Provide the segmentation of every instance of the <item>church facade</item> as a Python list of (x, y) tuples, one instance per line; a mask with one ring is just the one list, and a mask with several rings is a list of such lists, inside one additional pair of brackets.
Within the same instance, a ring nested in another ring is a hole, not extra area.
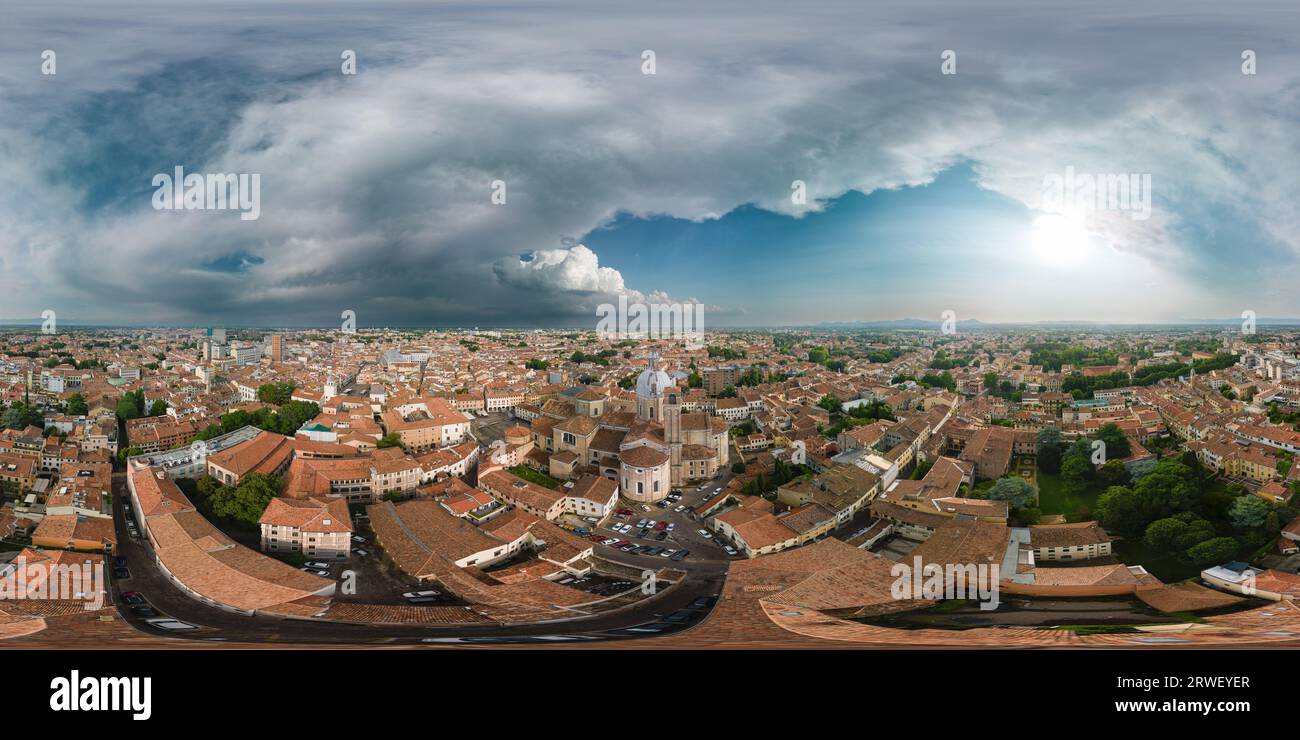
[(728, 462), (728, 426), (725, 420), (703, 412), (684, 412), (682, 392), (658, 365), (658, 358), (652, 355), (636, 383), (636, 413), (610, 411), (591, 390), (585, 391), (574, 415), (552, 425), (548, 473), (558, 479), (574, 479), (590, 471), (617, 481), (624, 497), (638, 502), (654, 502), (666, 497), (673, 488), (714, 477)]

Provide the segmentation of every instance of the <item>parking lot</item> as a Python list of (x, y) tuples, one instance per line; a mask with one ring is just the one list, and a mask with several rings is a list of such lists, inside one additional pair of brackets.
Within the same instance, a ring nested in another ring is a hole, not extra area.
[(520, 423), (507, 412), (497, 411), (482, 417), (474, 415), (471, 421), (471, 432), (480, 445), (485, 447), (490, 446), (492, 442), (503, 438), (505, 429), (509, 427)]
[(660, 557), (668, 563), (687, 563), (692, 560), (725, 560), (734, 555), (723, 549), (730, 546), (716, 540), (715, 536), (704, 528), (704, 523), (693, 518), (694, 507), (712, 497), (721, 484), (711, 480), (705, 486), (672, 491), (668, 498), (654, 504), (621, 501), (614, 514), (589, 537), (600, 545), (625, 553)]

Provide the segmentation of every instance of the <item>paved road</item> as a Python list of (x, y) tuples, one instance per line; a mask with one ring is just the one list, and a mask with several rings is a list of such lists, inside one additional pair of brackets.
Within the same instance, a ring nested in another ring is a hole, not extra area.
[[(617, 630), (657, 621), (702, 596), (715, 596), (721, 593), (727, 566), (726, 561), (702, 558), (694, 562), (674, 563), (662, 558), (618, 555), (616, 560), (637, 567), (677, 567), (689, 573), (687, 579), (658, 597), (620, 610), (564, 621), (506, 626), (499, 624), (441, 626), (437, 625), (364, 625), (239, 615), (205, 604), (187, 595), (162, 573), (146, 540), (133, 541), (125, 527), (124, 508), (129, 498), (122, 472), (114, 475), (114, 511), (119, 542), (118, 554), (127, 556), (132, 577), (125, 581), (112, 580), (113, 599), (125, 621), (146, 633), (209, 641), (374, 645), (409, 644), (454, 638), (489, 641), (505, 638), (521, 641), (564, 635), (589, 640), (615, 640), (636, 639), (638, 635), (617, 634)], [(176, 633), (157, 630), (132, 613), (121, 598), (121, 592), (139, 591), (158, 612), (205, 628), (196, 632)], [(613, 551), (600, 553), (613, 561)]]

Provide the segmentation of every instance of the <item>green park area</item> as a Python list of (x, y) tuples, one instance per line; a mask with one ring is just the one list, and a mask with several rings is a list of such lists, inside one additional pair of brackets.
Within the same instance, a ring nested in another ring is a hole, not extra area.
[(543, 473), (521, 464), (508, 469), (509, 472), (523, 479), (550, 489), (557, 489), (561, 487), (561, 482)]
[(1039, 493), (1039, 508), (1044, 516), (1063, 515), (1067, 522), (1085, 521), (1095, 517), (1096, 504), (1101, 491), (1098, 487), (1081, 490), (1072, 490), (1063, 485), (1059, 474), (1040, 471), (1036, 474)]

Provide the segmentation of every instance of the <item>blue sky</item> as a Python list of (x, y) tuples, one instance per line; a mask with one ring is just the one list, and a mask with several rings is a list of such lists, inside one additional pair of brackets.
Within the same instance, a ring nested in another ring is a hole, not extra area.
[[(1071, 320), (1132, 321), (1300, 315), (1295, 288), (1300, 279), (1300, 57), (1293, 42), (1300, 20), (1294, 3), (998, 3), (978, 8), (941, 0), (872, 3), (668, 2), (642, 7), (555, 0), (504, 5), (434, 2), (225, 2), (176, 10), (160, 0), (121, 4), (55, 0), (13, 5), (0, 48), (0, 318), (24, 318), (55, 309), (63, 321), (330, 325), (347, 308), (365, 325), (594, 325), (597, 305), (618, 298), (704, 302), (712, 325), (760, 325), (938, 316), (945, 310), (986, 321)], [(260, 218), (244, 221), (234, 212), (154, 209), (152, 177), (179, 166), (196, 173), (257, 173), (261, 183)], [(1045, 183), (1066, 171), (1151, 177), (1150, 218), (1121, 209), (1054, 208)], [(357, 53), (358, 75), (340, 74), (344, 49)], [(791, 202), (791, 181), (807, 183), (808, 202)], [(44, 50), (57, 52), (57, 73), (41, 74)], [(943, 51), (956, 52), (956, 75), (941, 74)], [(1245, 49), (1257, 55), (1256, 75), (1241, 73)], [(489, 200), (497, 180), (507, 184), (505, 204)], [(656, 74), (643, 74), (644, 51), (655, 51)]]

